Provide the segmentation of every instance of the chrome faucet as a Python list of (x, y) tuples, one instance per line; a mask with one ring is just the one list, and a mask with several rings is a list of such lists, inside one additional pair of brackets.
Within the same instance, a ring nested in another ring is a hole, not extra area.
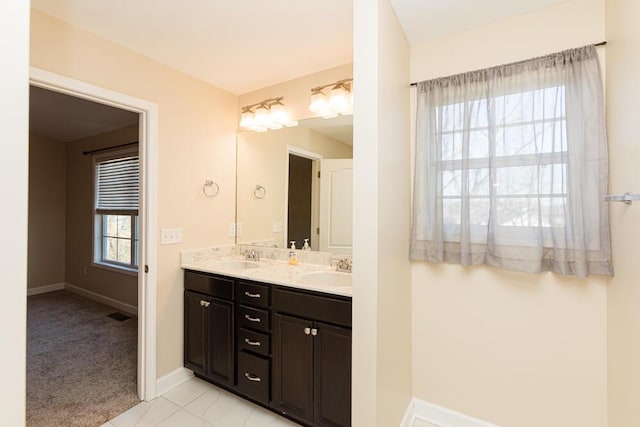
[(352, 259), (350, 258), (341, 258), (336, 260), (336, 271), (339, 272), (344, 272), (351, 273), (352, 271)]
[(260, 252), (256, 250), (252, 249), (248, 249), (250, 250), (245, 250), (241, 251), (241, 255), (243, 255), (246, 260), (249, 260), (259, 262), (260, 260)]

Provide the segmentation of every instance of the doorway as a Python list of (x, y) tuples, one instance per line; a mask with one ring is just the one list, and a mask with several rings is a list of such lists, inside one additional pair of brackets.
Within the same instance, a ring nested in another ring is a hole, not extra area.
[(140, 176), (139, 239), (139, 258), (140, 272), (137, 279), (138, 318), (137, 323), (137, 393), (139, 398), (146, 401), (154, 399), (156, 395), (156, 244), (155, 230), (156, 226), (157, 174), (157, 144), (158, 108), (156, 104), (33, 67), (30, 67), (30, 84), (35, 87), (46, 89), (135, 113), (139, 118), (138, 132)]
[(302, 249), (306, 239), (311, 250), (317, 251), (319, 247), (318, 236), (319, 226), (320, 170), (322, 155), (291, 146), (287, 146), (287, 167), (285, 203), (285, 211), (286, 235), (285, 247), (290, 247), (293, 240), (297, 249)]

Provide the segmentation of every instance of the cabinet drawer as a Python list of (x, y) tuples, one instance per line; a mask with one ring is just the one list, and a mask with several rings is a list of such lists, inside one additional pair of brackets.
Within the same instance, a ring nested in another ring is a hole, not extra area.
[(238, 318), (240, 328), (241, 327), (259, 330), (262, 331), (269, 331), (269, 312), (266, 310), (249, 307), (240, 304), (238, 312), (239, 312)]
[(184, 286), (186, 290), (190, 290), (206, 294), (212, 296), (229, 300), (233, 300), (234, 296), (234, 281), (230, 279), (189, 271), (185, 271), (184, 282)]
[(241, 328), (238, 330), (238, 350), (244, 350), (260, 354), (268, 357), (270, 353), (270, 335)]
[(268, 286), (244, 282), (238, 282), (236, 289), (236, 298), (240, 303), (250, 305), (261, 307), (269, 307), (269, 288)]
[(267, 359), (241, 351), (238, 355), (238, 369), (237, 388), (240, 392), (261, 402), (265, 403), (269, 403), (269, 388), (270, 380), (269, 376), (270, 368), (270, 364), (269, 359)]
[(348, 327), (352, 326), (352, 306), (351, 301), (335, 298), (277, 288), (273, 290), (273, 310), (278, 312)]

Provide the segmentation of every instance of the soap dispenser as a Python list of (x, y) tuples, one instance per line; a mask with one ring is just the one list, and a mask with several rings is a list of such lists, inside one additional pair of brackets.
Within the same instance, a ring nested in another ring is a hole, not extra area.
[(297, 260), (295, 249), (296, 249), (295, 245), (295, 241), (290, 241), (290, 245), (291, 243), (288, 259), (288, 263), (291, 265), (297, 265), (298, 261)]
[(304, 243), (302, 249), (307, 251), (311, 250), (310, 246), (309, 245), (309, 239), (304, 239)]

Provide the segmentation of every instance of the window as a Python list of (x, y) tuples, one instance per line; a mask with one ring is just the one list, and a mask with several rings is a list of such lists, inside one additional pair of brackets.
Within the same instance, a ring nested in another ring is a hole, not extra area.
[[(550, 245), (549, 227), (564, 227), (563, 208), (566, 204), (567, 148), (566, 131), (565, 86), (555, 86), (547, 88), (503, 95), (436, 107), (436, 139), (440, 155), (438, 159), (442, 183), (443, 221), (446, 241), (459, 241), (463, 205), (468, 205), (472, 242), (486, 242), (487, 234), (484, 230), (488, 225), (491, 212), (495, 217), (495, 224), (515, 244), (529, 244), (530, 227), (542, 227), (543, 236)], [(466, 137), (468, 149), (463, 148)], [(463, 197), (463, 183), (467, 183)]]
[(133, 271), (137, 270), (138, 264), (139, 232), (138, 210), (139, 194), (139, 159), (136, 153), (130, 152), (122, 152), (106, 157), (95, 157), (95, 203), (94, 207), (95, 223), (94, 252), (94, 263), (110, 267)]
[(522, 62), (418, 83), (417, 100), (415, 166), (411, 252), (411, 259), (468, 264), (486, 264), (508, 269), (531, 272), (549, 271), (584, 276), (591, 274), (611, 275), (608, 213), (603, 198), (607, 188), (608, 166), (601, 75), (595, 46), (588, 46)]

